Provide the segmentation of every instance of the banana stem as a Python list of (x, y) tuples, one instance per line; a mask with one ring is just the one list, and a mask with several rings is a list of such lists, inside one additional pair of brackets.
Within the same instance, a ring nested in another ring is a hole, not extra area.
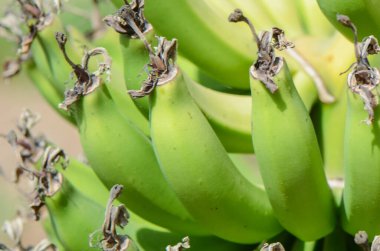
[(309, 62), (296, 50), (292, 48), (288, 48), (287, 52), (288, 52), (289, 55), (295, 59), (308, 75), (312, 78), (316, 88), (317, 89), (319, 98), (321, 102), (326, 103), (332, 103), (335, 101), (335, 97), (329, 93), (327, 89), (323, 80), (319, 74)]
[(253, 35), (258, 48), (260, 49), (261, 45), (261, 43), (258, 35), (253, 24), (252, 23), (248, 18), (244, 16), (242, 11), (239, 9), (235, 9), (233, 13), (232, 12), (228, 19), (231, 22), (245, 22), (249, 27)]

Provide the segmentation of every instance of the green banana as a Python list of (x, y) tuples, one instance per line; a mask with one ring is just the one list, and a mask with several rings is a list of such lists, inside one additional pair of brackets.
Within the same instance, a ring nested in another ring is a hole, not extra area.
[[(60, 191), (52, 197), (44, 199), (45, 201), (54, 230), (56, 233), (59, 240), (65, 248), (65, 250), (91, 250), (88, 239), (90, 234), (101, 227), (104, 213), (104, 207), (85, 196), (72, 185), (68, 180), (64, 179), (62, 186)], [(71, 230), (75, 225), (75, 231)], [(78, 168), (73, 166), (69, 168)]]
[[(120, 232), (126, 234), (132, 238), (138, 246), (140, 251), (148, 251), (163, 250), (166, 245), (182, 238), (183, 236), (179, 233), (171, 232), (161, 227), (151, 223), (131, 212), (130, 213), (130, 223)], [(85, 167), (82, 163), (80, 168), (67, 168), (64, 173), (66, 178), (70, 180), (86, 196), (93, 199), (98, 203), (103, 205), (107, 201), (108, 195), (107, 191), (90, 167)], [(245, 250), (249, 251), (249, 246), (240, 245), (222, 240), (211, 236), (194, 236), (190, 235), (191, 248), (194, 250), (218, 250), (222, 251)], [(86, 180), (82, 178), (86, 176)]]
[[(380, 135), (379, 126), (379, 110), (377, 96), (380, 74), (376, 68), (370, 66), (368, 59), (368, 55), (375, 54), (380, 52), (380, 47), (376, 39), (373, 36), (365, 37), (361, 43), (358, 42), (358, 32), (355, 25), (352, 22), (349, 17), (341, 15), (337, 17), (339, 22), (353, 31), (356, 61), (347, 79), (348, 89), (348, 104), (346, 120), (344, 150), (344, 163), (345, 185), (343, 193), (343, 202), (341, 208), (341, 219), (343, 228), (349, 233), (353, 234), (360, 230), (366, 231), (371, 239), (380, 231), (377, 214), (379, 209), (378, 202), (380, 198), (378, 191), (380, 187), (377, 180), (380, 160), (380, 149), (377, 143), (378, 135)], [(367, 119), (363, 120), (366, 116), (367, 114)]]
[[(252, 125), (253, 135), (252, 139), (264, 183), (276, 216), (284, 227), (299, 238), (305, 240), (314, 240), (331, 232), (335, 224), (334, 213), (334, 203), (323, 170), (323, 163), (320, 154), (317, 141), (310, 118), (294, 87), (285, 62), (283, 68), (275, 78), (275, 82), (279, 87), (278, 93), (270, 94), (263, 84), (256, 79), (252, 78), (251, 88), (252, 92)], [(283, 152), (285, 144), (288, 150)], [(290, 133), (296, 127), (296, 132)], [(281, 147), (281, 151), (276, 148)]]
[[(309, 241), (318, 239), (331, 232), (335, 224), (335, 208), (333, 198), (323, 170), (323, 163), (314, 129), (308, 113), (294, 86), (286, 61), (282, 58), (275, 55), (274, 46), (284, 49), (292, 45), (283, 38), (283, 31), (273, 27), (272, 32), (265, 32), (259, 37), (251, 23), (240, 10), (235, 10), (229, 17), (230, 22), (246, 22), (250, 27), (258, 47), (258, 59), (251, 67), (249, 72), (251, 81), (252, 111), (252, 139), (262, 178), (270, 201), (277, 218), (284, 228), (301, 240)], [(285, 152), (283, 146), (287, 146)]]
[[(344, 165), (345, 188), (343, 194), (343, 202), (341, 206), (341, 215), (343, 228), (351, 234), (355, 234), (358, 230), (365, 230), (371, 238), (380, 232), (380, 223), (378, 220), (378, 213), (380, 209), (379, 203), (380, 199), (379, 192), (380, 186), (378, 181), (379, 177), (380, 149), (376, 142), (380, 134), (378, 118), (371, 127), (361, 122), (366, 116), (366, 112), (363, 108), (363, 103), (361, 99), (350, 92), (348, 95), (348, 108), (345, 132)], [(375, 109), (375, 117), (380, 116), (379, 109)]]
[(214, 234), (219, 237), (232, 241), (242, 243), (253, 243), (272, 236), (280, 232), (281, 228), (273, 216), (264, 191), (252, 184), (237, 170), (208, 122), (191, 97), (180, 69), (177, 69), (177, 75), (170, 81), (157, 87), (153, 92), (151, 98), (151, 134), (155, 151), (164, 174), (182, 202), (197, 221), (202, 224)]
[(251, 106), (251, 100), (250, 96), (237, 95), (218, 92), (198, 84), (189, 78), (185, 82), (194, 100), (205, 115), (223, 145), (228, 152), (247, 153), (253, 153), (253, 148), (251, 138), (250, 109), (246, 109)]
[[(228, 152), (235, 153), (252, 153), (253, 149), (251, 135), (251, 97), (247, 95), (241, 95), (219, 92), (196, 83), (185, 74), (187, 86), (193, 98), (206, 117), (221, 141)], [(305, 73), (300, 71), (295, 74), (295, 83), (298, 91), (306, 107), (310, 111), (317, 98), (317, 93), (311, 78)], [(181, 59), (182, 66), (186, 66), (185, 70), (194, 76), (194, 72), (190, 72), (196, 69), (196, 67), (183, 59)]]
[[(191, 218), (178, 200), (166, 181), (159, 167), (150, 142), (145, 136), (132, 125), (118, 114), (116, 108), (110, 98), (105, 86), (103, 86), (93, 94), (84, 98), (74, 109), (79, 128), (82, 145), (93, 169), (102, 180), (105, 185), (109, 187), (116, 183), (122, 184), (126, 187), (126, 191), (119, 200), (126, 202), (131, 210), (145, 218), (160, 225), (165, 226), (171, 229), (176, 229), (191, 233), (204, 233), (204, 231), (191, 222)], [(107, 154), (107, 158), (103, 158), (103, 154)]]
[[(69, 106), (76, 120), (79, 129), (81, 142), (85, 153), (93, 169), (105, 185), (110, 189), (115, 183), (124, 185), (127, 190), (122, 196), (120, 200), (127, 203), (131, 210), (149, 220), (171, 229), (176, 229), (185, 233), (205, 234), (205, 230), (201, 229), (192, 219), (166, 181), (161, 171), (149, 140), (145, 135), (119, 113), (105, 84), (98, 86), (101, 80), (99, 76), (89, 72), (85, 64), (73, 66), (78, 78), (75, 88), (69, 91), (62, 106)], [(59, 33), (57, 40), (65, 53), (66, 36)], [(85, 55), (88, 61), (92, 55), (99, 53), (106, 53), (100, 48), (95, 48)], [(89, 92), (77, 93), (76, 90), (81, 90), (81, 85), (89, 85), (84, 88), (92, 94), (84, 97)], [(131, 146), (120, 147), (126, 144)], [(108, 158), (103, 158), (105, 153)], [(107, 68), (107, 62), (103, 67)]]
[(248, 69), (251, 62), (249, 55), (255, 52), (253, 46), (243, 41), (249, 41), (243, 32), (239, 32), (243, 28), (233, 26), (226, 21), (227, 16), (222, 16), (213, 6), (216, 4), (221, 5), (225, 4), (234, 7), (228, 0), (207, 1), (207, 2), (199, 0), (193, 1), (177, 1), (173, 0), (165, 1), (161, 1), (147, 0), (145, 4), (145, 11), (147, 19), (151, 22), (156, 31), (168, 37), (176, 37), (180, 45), (179, 49), (181, 54), (195, 63), (212, 77), (227, 86), (238, 89), (249, 90), (249, 79), (244, 73)]
[(349, 16), (351, 20), (355, 23), (358, 28), (358, 38), (361, 39), (369, 34), (373, 34), (377, 37), (380, 37), (380, 19), (375, 11), (379, 9), (375, 8), (380, 6), (380, 1), (376, 0), (370, 0), (366, 1), (362, 0), (337, 0), (333, 1), (325, 0), (317, 0), (320, 8), (329, 21), (334, 25), (334, 27), (352, 41), (355, 40), (351, 32), (343, 27), (337, 20), (336, 18), (338, 14), (343, 15)]

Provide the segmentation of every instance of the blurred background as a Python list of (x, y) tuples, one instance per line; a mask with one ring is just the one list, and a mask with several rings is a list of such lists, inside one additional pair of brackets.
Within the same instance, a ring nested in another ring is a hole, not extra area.
[[(7, 134), (10, 130), (15, 129), (19, 116), (24, 109), (29, 109), (33, 112), (42, 116), (39, 122), (34, 128), (34, 134), (44, 134), (47, 139), (63, 149), (71, 156), (77, 157), (81, 156), (82, 152), (78, 134), (75, 128), (59, 116), (44, 100), (27, 76), (22, 72), (11, 79), (0, 79), (0, 135)], [(17, 215), (17, 210), (25, 214), (30, 213), (29, 207), (32, 190), (26, 186), (22, 186), (14, 184), (16, 162), (16, 158), (13, 150), (4, 138), (0, 136), (0, 228), (6, 220), (13, 220)], [(97, 0), (83, 0), (79, 1), (64, 1), (65, 7), (69, 12), (64, 14), (64, 18), (73, 22), (86, 31), (91, 30), (91, 17), (92, 9)], [(33, 219), (26, 219), (22, 242), (25, 246), (34, 245), (44, 238), (44, 234), (41, 226), (39, 222), (34, 222)], [(8, 41), (6, 37), (0, 35), (0, 64), (3, 65), (6, 60), (15, 58), (18, 45), (13, 41)], [(0, 7), (0, 20), (6, 11), (18, 8), (18, 2), (13, 0), (2, 0)], [(0, 229), (0, 242), (10, 247), (14, 245), (7, 235)], [(108, 13), (112, 13), (114, 10), (110, 12), (109, 7), (102, 9), (102, 16)], [(105, 5), (111, 6), (108, 1), (98, 1), (102, 8)]]

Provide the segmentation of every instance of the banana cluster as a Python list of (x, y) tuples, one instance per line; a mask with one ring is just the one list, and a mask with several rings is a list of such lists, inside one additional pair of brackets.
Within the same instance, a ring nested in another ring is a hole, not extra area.
[[(69, 22), (62, 14), (49, 13), (40, 1), (26, 0), (19, 3), (29, 31), (22, 37), (30, 40), (21, 44), (25, 53), (18, 55), (18, 64), (24, 62), (26, 71), (47, 102), (65, 119), (77, 128), (88, 165), (70, 158), (67, 168), (56, 167), (64, 153), (47, 142), (43, 144), (29, 135), (30, 126), (23, 125), (26, 141), (33, 151), (26, 155), (22, 150), (18, 155), (23, 164), (19, 170), (31, 172), (43, 189), (32, 204), (37, 216), (42, 204), (47, 206), (49, 217), (45, 223), (50, 240), (64, 250), (90, 250), (90, 246), (106, 250), (198, 250), (351, 250), (353, 235), (363, 229), (371, 239), (380, 232), (380, 187), (379, 114), (377, 91), (380, 75), (367, 57), (380, 51), (373, 28), (378, 18), (372, 14), (373, 20), (365, 20), (358, 15), (364, 8), (361, 2), (295, 0), (254, 1), (238, 0), (152, 0), (112, 1), (114, 5), (107, 4), (107, 14), (101, 19), (102, 5), (96, 6), (95, 25), (101, 21), (107, 26), (91, 25), (97, 29), (86, 35), (82, 27)], [(325, 20), (319, 7), (347, 37), (354, 35), (354, 47)], [(9, 133), (8, 138), (17, 149), (24, 146)], [(339, 74), (353, 62), (347, 79)], [(253, 156), (254, 163), (241, 158), (242, 154)], [(25, 162), (38, 166), (32, 173)], [(375, 7), (379, 1), (367, 1)], [(49, 178), (47, 183), (39, 177)], [(370, 22), (369, 29), (362, 28)]]

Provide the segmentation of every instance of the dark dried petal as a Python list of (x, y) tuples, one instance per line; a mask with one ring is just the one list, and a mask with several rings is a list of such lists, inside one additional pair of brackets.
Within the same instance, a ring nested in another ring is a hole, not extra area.
[(41, 209), (45, 204), (38, 195), (34, 199), (34, 200), (30, 206), (30, 207), (33, 211), (36, 222), (37, 221), (39, 220), (41, 215), (40, 212)]
[(181, 251), (186, 249), (190, 249), (190, 241), (189, 237), (185, 236), (182, 240), (183, 241), (173, 246), (168, 246), (166, 247), (166, 251)]
[(8, 247), (1, 243), (0, 244), (0, 251), (12, 251), (12, 250), (8, 248)]
[(245, 18), (242, 11), (239, 9), (235, 9), (234, 12), (229, 15), (228, 20), (230, 22), (238, 22), (245, 21)]
[(273, 28), (272, 28), (274, 47), (279, 50), (283, 50), (289, 48), (294, 48), (295, 46), (293, 43), (285, 39), (285, 33), (283, 30), (276, 27)]
[(14, 60), (9, 60), (4, 63), (3, 66), (3, 71), (2, 76), (5, 78), (10, 78), (16, 75), (20, 72), (21, 68), (21, 65), (19, 60), (17, 59), (12, 59)]
[(259, 250), (262, 251), (285, 251), (285, 250), (281, 243), (277, 242), (278, 243), (273, 243), (271, 244), (265, 243), (263, 247)]

